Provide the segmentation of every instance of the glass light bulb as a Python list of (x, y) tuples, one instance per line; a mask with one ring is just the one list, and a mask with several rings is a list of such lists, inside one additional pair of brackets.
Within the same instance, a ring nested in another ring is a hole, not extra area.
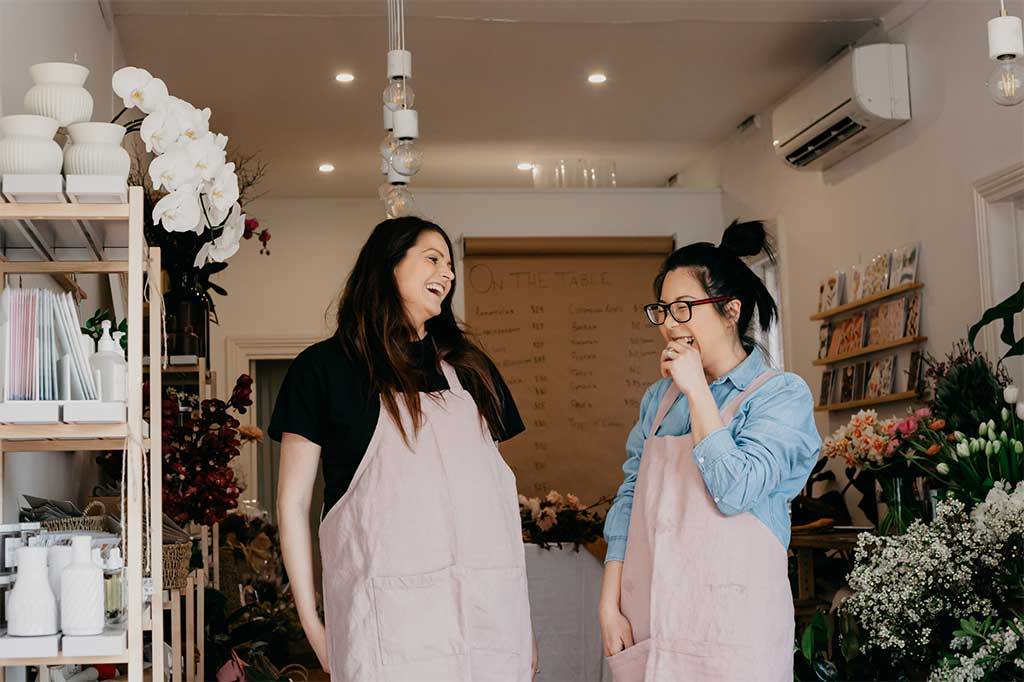
[(386, 200), (387, 194), (395, 187), (389, 183), (385, 182), (380, 185), (377, 190), (378, 198), (382, 201)]
[(412, 108), (414, 104), (415, 93), (408, 79), (402, 78), (397, 78), (390, 81), (383, 93), (383, 102), (391, 111), (395, 111), (405, 108)]
[(395, 218), (413, 215), (416, 209), (411, 191), (405, 186), (399, 185), (393, 187), (385, 196), (384, 201), (386, 213), (389, 218)]
[(987, 83), (987, 88), (992, 99), (998, 104), (1004, 106), (1015, 106), (1024, 102), (1024, 64), (1020, 58), (999, 59), (990, 74)]
[(422, 166), (423, 158), (423, 153), (419, 146), (415, 140), (405, 140), (400, 141), (391, 157), (391, 166), (395, 172), (405, 176), (411, 176), (416, 174)]
[(390, 131), (381, 142), (379, 146), (379, 151), (382, 158), (386, 161), (390, 162), (391, 157), (397, 147), (399, 142)]

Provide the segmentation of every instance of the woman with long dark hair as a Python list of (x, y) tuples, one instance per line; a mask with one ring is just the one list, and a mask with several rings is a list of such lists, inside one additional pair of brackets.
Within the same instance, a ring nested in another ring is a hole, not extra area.
[[(534, 655), (515, 479), (494, 444), (524, 430), (511, 395), (494, 364), (462, 330), (451, 309), (455, 285), (451, 241), (438, 225), (410, 216), (379, 223), (363, 247), (342, 293), (334, 336), (303, 351), (293, 362), (279, 395), (269, 432), (282, 442), (277, 504), (283, 553), (301, 623), (315, 652), (336, 681), (529, 681)], [(320, 530), (326, 627), (316, 610), (308, 517), (317, 466), (322, 460), (326, 500)]]
[(641, 403), (640, 419), (628, 437), (624, 481), (606, 518), (605, 531), (608, 547), (599, 614), (605, 651), (616, 682), (679, 680), (788, 682), (792, 680), (794, 613), (786, 566), (790, 527), (787, 503), (801, 491), (817, 459), (821, 443), (813, 418), (813, 400), (806, 383), (796, 375), (773, 371), (752, 333), (755, 321), (766, 332), (777, 316), (776, 304), (767, 288), (741, 259), (768, 251), (765, 229), (759, 221), (729, 225), (719, 246), (696, 242), (669, 255), (653, 284), (657, 302), (644, 306), (648, 321), (659, 328), (666, 344), (659, 361), (662, 379), (648, 389)]

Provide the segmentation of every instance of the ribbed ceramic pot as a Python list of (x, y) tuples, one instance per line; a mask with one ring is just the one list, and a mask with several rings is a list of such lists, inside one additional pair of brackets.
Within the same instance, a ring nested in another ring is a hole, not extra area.
[(89, 73), (87, 68), (77, 64), (52, 62), (33, 65), (29, 69), (31, 78), (35, 84), (25, 95), (24, 106), (27, 112), (56, 119), (60, 126), (67, 126), (71, 124), (90, 120), (93, 110), (93, 98), (84, 85)]
[(13, 174), (60, 174), (63, 162), (63, 155), (59, 145), (53, 140), (58, 128), (57, 120), (43, 116), (22, 114), (6, 116), (0, 119), (0, 175)]
[(14, 636), (39, 636), (56, 634), (58, 628), (56, 599), (49, 584), (47, 566), (47, 555), (48, 551), (46, 547), (20, 547), (17, 551), (18, 570), (15, 585), (8, 598), (8, 634)]
[(82, 122), (67, 126), (72, 143), (64, 149), (64, 174), (69, 175), (114, 175), (127, 178), (130, 170), (131, 162), (128, 152), (121, 146), (126, 131), (124, 127), (116, 124), (93, 122)]

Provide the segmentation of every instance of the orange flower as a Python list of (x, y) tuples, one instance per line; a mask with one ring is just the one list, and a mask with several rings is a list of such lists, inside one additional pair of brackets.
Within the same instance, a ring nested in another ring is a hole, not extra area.
[(936, 443), (930, 446), (925, 452), (926, 455), (930, 457), (937, 454), (942, 450), (942, 446)]
[(929, 424), (929, 428), (936, 431), (944, 429), (946, 425), (946, 421), (943, 419), (937, 419)]

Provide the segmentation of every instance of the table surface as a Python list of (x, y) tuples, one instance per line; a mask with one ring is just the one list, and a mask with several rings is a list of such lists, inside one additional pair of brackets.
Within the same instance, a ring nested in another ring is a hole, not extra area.
[(807, 548), (830, 549), (849, 550), (855, 547), (860, 535), (868, 531), (851, 531), (845, 530), (839, 531), (828, 529), (805, 532), (794, 532), (791, 537), (790, 546), (796, 548)]

